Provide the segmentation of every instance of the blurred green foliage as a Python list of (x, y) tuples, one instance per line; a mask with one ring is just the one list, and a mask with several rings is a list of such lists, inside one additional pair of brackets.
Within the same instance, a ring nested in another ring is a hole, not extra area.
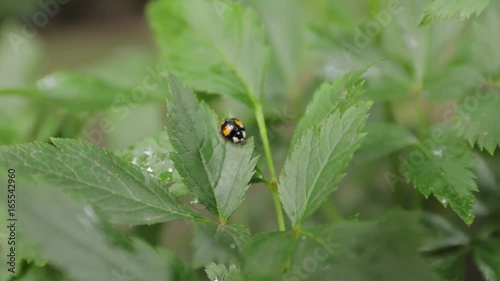
[[(495, 35), (500, 24), (500, 4), (497, 0), (464, 1), (356, 0), (352, 1), (248, 0), (156, 0), (147, 5), (146, 16), (157, 51), (149, 47), (124, 46), (97, 56), (101, 59), (63, 68), (47, 67), (47, 47), (58, 51), (66, 39), (63, 35), (51, 45), (46, 41), (50, 33), (62, 29), (38, 1), (4, 1), (0, 3), (0, 169), (16, 169), (19, 230), (17, 234), (17, 273), (11, 276), (5, 267), (8, 232), (0, 231), (1, 265), (0, 280), (207, 280), (438, 280), (500, 280), (500, 153), (500, 116), (500, 38)], [(218, 132), (218, 121), (231, 115), (244, 121), (249, 139), (242, 147), (223, 141)], [(7, 188), (1, 188), (0, 220), (7, 221)], [(101, 42), (97, 36), (84, 45), (70, 50), (75, 57)], [(34, 14), (46, 13), (50, 28), (34, 21)], [(29, 21), (36, 34), (26, 34)], [(8, 182), (5, 173), (0, 173), (1, 182)]]

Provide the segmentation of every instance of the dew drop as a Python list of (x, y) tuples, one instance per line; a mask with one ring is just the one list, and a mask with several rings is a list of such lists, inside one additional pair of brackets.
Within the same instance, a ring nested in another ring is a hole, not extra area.
[(195, 205), (193, 204), (198, 204), (199, 203), (199, 199), (197, 198), (193, 198), (190, 202), (190, 204)]
[(94, 210), (91, 206), (87, 205), (86, 204), (83, 208), (85, 214), (94, 222), (98, 219), (97, 218), (96, 214)]
[(407, 45), (410, 49), (415, 49), (417, 46), (417, 42), (415, 38), (414, 37), (406, 36), (405, 40)]
[(52, 89), (56, 87), (58, 83), (56, 78), (53, 76), (49, 76), (44, 78), (37, 83), (37, 86), (42, 89)]
[(441, 199), (440, 201), (443, 205), (447, 205), (448, 201), (445, 199)]
[(152, 173), (153, 171), (154, 170), (150, 167), (149, 166), (146, 170), (148, 173)]
[(438, 148), (436, 149), (435, 149), (432, 151), (433, 155), (438, 156), (436, 157), (441, 158), (443, 154), (443, 148)]
[(230, 246), (231, 249), (235, 249), (236, 247), (237, 246), (233, 243), (231, 243)]
[(301, 238), (303, 240), (304, 240), (308, 237), (306, 235), (302, 235)]
[(143, 153), (148, 156), (151, 156), (153, 154), (151, 150), (147, 149), (149, 150), (145, 150)]
[(173, 171), (173, 168), (168, 168), (167, 172), (168, 171), (170, 173), (174, 172)]

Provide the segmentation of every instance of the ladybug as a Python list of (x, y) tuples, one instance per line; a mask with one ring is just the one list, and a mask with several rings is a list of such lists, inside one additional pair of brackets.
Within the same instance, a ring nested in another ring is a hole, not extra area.
[(228, 140), (233, 142), (235, 144), (243, 144), (245, 141), (246, 134), (244, 126), (242, 122), (236, 118), (225, 118), (220, 124), (220, 132), (224, 138)]

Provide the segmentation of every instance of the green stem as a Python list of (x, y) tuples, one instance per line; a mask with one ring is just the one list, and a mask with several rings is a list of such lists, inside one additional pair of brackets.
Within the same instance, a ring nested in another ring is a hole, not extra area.
[(255, 113), (258, 126), (262, 141), (265, 154), (267, 161), (268, 167), (270, 171), (271, 183), (276, 183), (277, 179), (275, 171), (270, 147), (265, 122), (262, 106), (260, 104), (256, 104), (255, 107)]
[(282, 209), (280, 200), (279, 195), (276, 188), (272, 189), (270, 186), (272, 194), (275, 207), (276, 211), (279, 229), (281, 231), (285, 231), (285, 226), (284, 217)]
[(277, 216), (279, 228), (280, 231), (285, 231), (285, 226), (283, 213), (279, 196), (277, 188), (277, 177), (276, 175), (273, 161), (266, 128), (263, 110), (261, 104), (255, 101), (255, 112), (256, 118), (264, 149), (270, 174), (271, 179), (269, 184), (267, 184), (272, 194)]
[(427, 122), (424, 109), (425, 107), (425, 101), (423, 96), (422, 95), (422, 89), (421, 85), (418, 85), (416, 89), (414, 91), (414, 96), (416, 97), (417, 101), (417, 119), (419, 130), (419, 137), (423, 137), (427, 131)]

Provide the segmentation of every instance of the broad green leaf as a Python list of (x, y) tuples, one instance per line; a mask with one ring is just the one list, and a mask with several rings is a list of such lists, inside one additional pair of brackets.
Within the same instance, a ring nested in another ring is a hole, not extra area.
[(469, 242), (469, 238), (463, 231), (459, 229), (450, 222), (440, 216), (429, 213), (423, 213), (420, 222), (423, 231), (422, 235), (423, 239), (421, 250), (427, 252), (437, 251), (458, 246), (466, 246)]
[(250, 237), (249, 231), (246, 227), (239, 225), (227, 225), (201, 224), (196, 224), (195, 227), (193, 243), (194, 254), (193, 259), (193, 266), (196, 268), (209, 264), (210, 262), (225, 263), (237, 263), (240, 259), (240, 253), (245, 247)]
[(228, 269), (224, 264), (218, 264), (212, 263), (207, 266), (205, 270), (209, 279), (212, 280), (235, 281), (242, 281), (244, 280), (239, 268), (235, 265), (231, 264)]
[[(459, 141), (441, 136), (440, 138), (429, 138), (425, 139), (418, 145), (412, 148), (406, 160), (401, 164), (408, 181), (412, 180), (415, 186), (426, 198), (432, 193), (445, 207), (450, 204), (452, 208), (467, 224), (471, 224), (474, 219), (473, 205), (475, 200), (472, 191), (477, 191), (477, 187), (475, 181), (475, 177), (471, 169), (476, 166), (476, 161), (472, 151)], [(441, 130), (438, 126), (434, 130)], [(441, 134), (445, 134), (443, 130)]]
[(123, 159), (139, 167), (144, 171), (157, 178), (162, 185), (174, 183), (180, 181), (180, 177), (175, 169), (172, 161), (169, 156), (169, 153), (173, 152), (173, 148), (170, 142), (167, 132), (161, 132), (161, 133), (151, 138), (146, 139), (136, 144), (131, 146), (126, 150), (118, 153)]
[(439, 252), (435, 254), (426, 254), (426, 259), (430, 264), (434, 272), (440, 276), (440, 280), (451, 280), (462, 281), (466, 280), (465, 276), (467, 265), (467, 249), (461, 249), (463, 248), (452, 251), (445, 251), (442, 253)]
[(493, 214), (500, 211), (500, 205), (497, 203), (500, 202), (500, 169), (497, 168), (500, 163), (500, 157), (489, 157), (489, 155), (480, 155), (483, 157), (478, 157), (479, 167), (474, 171), (477, 176), (477, 183), (479, 188), (479, 192), (476, 196), (478, 204), (482, 214)]
[(113, 243), (113, 237), (105, 232), (102, 225), (105, 224), (92, 207), (88, 205), (81, 207), (72, 202), (69, 197), (50, 187), (42, 186), (25, 186), (19, 190), (19, 197), (24, 199), (25, 204), (19, 205), (20, 230), (38, 244), (43, 255), (49, 262), (62, 270), (75, 280), (110, 280), (117, 278), (136, 280), (174, 280), (174, 265), (179, 262), (169, 253), (163, 250), (153, 248), (142, 241), (134, 239), (127, 241), (127, 245)]
[(500, 127), (498, 124), (498, 120), (500, 120), (500, 90), (492, 88), (493, 89), (487, 89), (487, 92), (477, 92), (473, 95), (464, 97), (458, 104), (455, 117), (452, 121), (454, 127), (459, 127), (458, 129), (462, 136), (466, 138), (471, 145), (477, 144), (480, 149), (486, 149), (490, 154), (494, 153), (496, 149), (500, 144)]
[(176, 78), (171, 77), (170, 94), (168, 98), (168, 120), (170, 124), (169, 132), (170, 140), (175, 152), (171, 154), (171, 158), (184, 183), (193, 193), (196, 198), (211, 212), (219, 217), (222, 222), (226, 221), (237, 208), (243, 199), (254, 171), (257, 159), (252, 157), (254, 146), (252, 137), (244, 145), (237, 145), (223, 139), (219, 132), (218, 121), (214, 113), (203, 103), (198, 102), (193, 92), (181, 84)]
[(370, 102), (364, 102), (347, 109), (342, 115), (338, 110), (329, 116), (316, 127), (308, 129), (292, 149), (290, 154), (281, 173), (278, 186), (279, 193), (284, 209), (291, 220), (294, 226), (300, 225), (302, 221), (315, 212), (319, 207), (337, 187), (344, 175), (344, 171), (356, 150), (360, 145), (365, 134), (362, 131), (366, 122), (371, 104)]
[(500, 280), (500, 241), (497, 239), (489, 239), (491, 240), (480, 241), (475, 245), (474, 258), (476, 263), (484, 277), (488, 281), (496, 281)]
[(160, 0), (150, 5), (148, 11), (149, 21), (155, 33), (162, 57), (166, 62), (169, 70), (177, 76), (183, 82), (199, 91), (218, 93), (231, 96), (252, 107), (256, 98), (262, 96), (268, 61), (264, 33), (253, 11), (233, 2), (221, 0)]
[(166, 189), (161, 186), (159, 182), (146, 173), (142, 172), (139, 167), (130, 164), (111, 153), (87, 142), (64, 139), (53, 139), (53, 145), (39, 143), (0, 147), (0, 167), (14, 167), (23, 178), (29, 177), (47, 182), (64, 190), (83, 202), (92, 203), (106, 214), (114, 223), (135, 225), (156, 223), (179, 219), (193, 219), (198, 218), (193, 211), (182, 204)]
[(500, 45), (500, 37), (496, 36), (491, 36), (500, 25), (500, 17), (498, 17), (500, 10), (500, 1), (492, 1), (484, 12), (476, 19), (472, 22), (470, 30), (469, 37), (463, 39), (474, 43), (464, 45), (464, 48), (468, 49), (471, 52), (466, 54), (469, 62), (481, 69), (483, 74), (491, 73), (492, 74), (496, 74), (500, 73), (500, 48), (497, 47)]
[(456, 16), (459, 16), (461, 20), (465, 20), (475, 15), (479, 15), (488, 5), (490, 1), (488, 0), (458, 0), (454, 1), (440, 0), (432, 0), (428, 5), (426, 9), (423, 17), (419, 25), (426, 25), (430, 23), (441, 21), (448, 20)]
[(36, 83), (39, 90), (38, 94), (40, 97), (56, 103), (73, 112), (78, 111), (90, 111), (101, 110), (110, 107), (114, 104), (117, 104), (126, 97), (130, 96), (130, 92), (125, 88), (116, 86), (99, 78), (88, 75), (68, 72), (60, 72), (44, 77)]
[(295, 83), (298, 73), (301, 69), (300, 67), (304, 46), (304, 32), (302, 13), (304, 4), (297, 0), (276, 0), (272, 1), (260, 0), (249, 0), (249, 5), (253, 7), (258, 12), (260, 17), (265, 25), (268, 32), (268, 39), (273, 50), (273, 56), (275, 56), (280, 69), (284, 75), (286, 83)]
[(431, 100), (442, 101), (456, 100), (462, 97), (471, 90), (474, 90), (480, 81), (480, 72), (475, 66), (469, 65), (461, 65), (457, 66), (453, 66), (442, 68), (438, 73), (428, 74), (431, 76), (424, 82), (425, 88), (423, 92), (425, 96)]
[(292, 144), (295, 144), (313, 124), (318, 124), (328, 117), (331, 114), (338, 110), (342, 113), (346, 111), (349, 107), (358, 103), (362, 90), (363, 82), (360, 81), (361, 75), (363, 75), (366, 70), (362, 70), (360, 71), (350, 72), (339, 78), (332, 83), (324, 83), (314, 94), (313, 100), (309, 103), (303, 116), (300, 120), (294, 133)]
[(388, 123), (377, 123), (373, 124), (367, 124), (367, 136), (359, 149), (358, 155), (361, 161), (372, 161), (385, 156), (389, 155), (389, 154), (402, 149), (412, 144), (416, 144), (418, 140), (413, 134), (403, 127), (399, 125)]
[(121, 101), (128, 104), (140, 103), (145, 97), (144, 93), (147, 93), (148, 100), (152, 100), (160, 102), (164, 102), (165, 94), (168, 86), (166, 82), (165, 75), (167, 71), (166, 65), (158, 60), (157, 53), (147, 48), (130, 48), (130, 45), (114, 51), (96, 63), (84, 68), (84, 72), (98, 77), (112, 84), (132, 91), (132, 95), (129, 100)]
[(420, 243), (418, 229), (415, 216), (397, 213), (385, 217), (377, 222), (345, 222), (308, 229), (304, 229), (295, 239), (292, 232), (278, 232), (261, 234), (252, 239), (244, 254), (246, 258), (244, 272), (250, 276), (249, 280), (334, 280), (364, 281), (369, 280), (379, 281), (422, 280), (438, 280), (431, 271), (429, 266), (418, 253), (418, 248)]
[(287, 261), (293, 253), (294, 247), (294, 236), (292, 232), (267, 232), (255, 236), (251, 240), (244, 252), (245, 261), (243, 263), (245, 267), (244, 272), (250, 276), (252, 280), (256, 281), (265, 280), (280, 280), (282, 273), (289, 269), (287, 265)]

